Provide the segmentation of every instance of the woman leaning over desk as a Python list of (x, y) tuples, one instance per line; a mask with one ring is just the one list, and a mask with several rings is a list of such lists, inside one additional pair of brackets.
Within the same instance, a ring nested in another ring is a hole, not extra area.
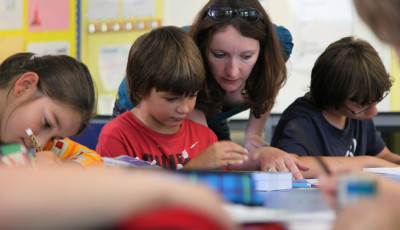
[[(278, 149), (270, 147), (262, 138), (264, 126), (280, 89), (286, 80), (286, 70), (285, 61), (288, 57), (280, 45), (273, 25), (268, 15), (257, 0), (214, 0), (207, 3), (198, 14), (189, 32), (200, 49), (206, 66), (206, 89), (199, 94), (198, 101), (198, 109), (191, 114), (191, 119), (201, 123), (206, 123), (217, 135), (221, 139), (229, 139), (229, 129), (224, 129), (224, 124), (228, 118), (242, 111), (250, 109), (250, 115), (245, 132), (244, 147), (250, 150), (250, 157), (254, 159), (247, 162), (246, 168), (258, 168), (262, 170), (273, 169), (279, 171), (292, 171), (297, 179), (301, 177), (299, 170), (308, 169), (294, 157)], [(249, 164), (259, 164), (254, 167)]]

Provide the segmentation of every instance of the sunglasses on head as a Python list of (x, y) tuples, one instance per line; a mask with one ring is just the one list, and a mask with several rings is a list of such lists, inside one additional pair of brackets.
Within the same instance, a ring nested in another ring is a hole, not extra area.
[(236, 16), (236, 15), (246, 20), (251, 23), (256, 23), (261, 20), (262, 20), (262, 13), (257, 9), (249, 7), (245, 7), (238, 9), (233, 9), (230, 7), (226, 5), (219, 4), (217, 5), (211, 5), (207, 11), (207, 15), (214, 20), (219, 21), (230, 19)]

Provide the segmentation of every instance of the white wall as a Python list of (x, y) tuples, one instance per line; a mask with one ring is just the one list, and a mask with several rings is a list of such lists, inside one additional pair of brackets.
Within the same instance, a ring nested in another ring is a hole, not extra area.
[[(376, 37), (365, 23), (360, 18), (355, 10), (351, 0), (267, 0), (263, 4), (270, 16), (272, 21), (276, 24), (283, 25), (291, 31), (294, 43), (293, 53), (287, 64), (288, 74), (288, 80), (284, 88), (280, 90), (277, 100), (272, 112), (280, 113), (292, 102), (298, 97), (303, 95), (308, 91), (312, 66), (316, 59), (329, 44), (343, 37), (352, 35), (366, 40), (371, 43), (378, 52), (389, 73), (390, 70), (390, 62), (391, 58), (390, 47), (384, 44)], [(305, 42), (309, 42), (316, 46), (320, 45), (322, 47), (313, 47), (313, 50), (308, 49), (309, 52), (315, 51), (315, 54), (306, 57), (298, 54)], [(380, 111), (390, 111), (390, 97), (387, 97), (384, 101), (378, 104)], [(299, 63), (307, 66), (301, 70), (295, 65)], [(301, 57), (306, 58), (307, 62), (302, 62)], [(304, 11), (309, 11), (305, 14)], [(299, 10), (303, 11), (299, 13)]]
[(191, 25), (200, 9), (209, 1), (207, 0), (164, 0), (163, 23), (164, 25), (168, 25), (183, 26)]

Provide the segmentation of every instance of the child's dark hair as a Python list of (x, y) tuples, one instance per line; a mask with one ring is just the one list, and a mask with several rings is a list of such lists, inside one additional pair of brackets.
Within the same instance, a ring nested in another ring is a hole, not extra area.
[(126, 74), (128, 93), (130, 99), (133, 105), (140, 103), (141, 99), (149, 94), (154, 86), (157, 91), (168, 91), (178, 95), (191, 95), (202, 89), (205, 78), (205, 72), (201, 55), (196, 45), (189, 35), (183, 30), (174, 26), (166, 26), (155, 29), (150, 32), (143, 35), (135, 41), (130, 50), (127, 65)]
[(311, 78), (310, 95), (311, 99), (317, 108), (321, 110), (332, 108), (338, 108), (344, 104), (347, 99), (363, 105), (371, 104), (381, 100), (385, 92), (390, 90), (392, 83), (390, 76), (387, 72), (376, 50), (366, 41), (352, 37), (345, 37), (331, 44), (327, 48), (318, 58), (312, 70)]
[(72, 57), (65, 55), (52, 55), (38, 56), (32, 53), (17, 53), (6, 59), (0, 66), (0, 88), (10, 88), (10, 93), (13, 86), (20, 76), (27, 72), (35, 72), (39, 77), (38, 88), (39, 92), (44, 94), (52, 99), (68, 105), (80, 112), (84, 116), (78, 134), (85, 129), (93, 115), (96, 97), (94, 86), (91, 75), (86, 65)]

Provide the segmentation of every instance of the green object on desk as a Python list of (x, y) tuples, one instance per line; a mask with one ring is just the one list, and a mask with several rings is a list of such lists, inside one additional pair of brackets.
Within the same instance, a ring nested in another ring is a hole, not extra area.
[(33, 166), (33, 156), (29, 153), (25, 147), (19, 143), (8, 143), (10, 144), (6, 144), (0, 145), (0, 162), (6, 165), (11, 167), (18, 166)]
[(5, 144), (0, 146), (0, 150), (1, 154), (5, 156), (6, 155), (13, 154), (17, 153), (26, 152), (26, 148), (20, 144), (18, 143), (12, 143), (10, 144)]

